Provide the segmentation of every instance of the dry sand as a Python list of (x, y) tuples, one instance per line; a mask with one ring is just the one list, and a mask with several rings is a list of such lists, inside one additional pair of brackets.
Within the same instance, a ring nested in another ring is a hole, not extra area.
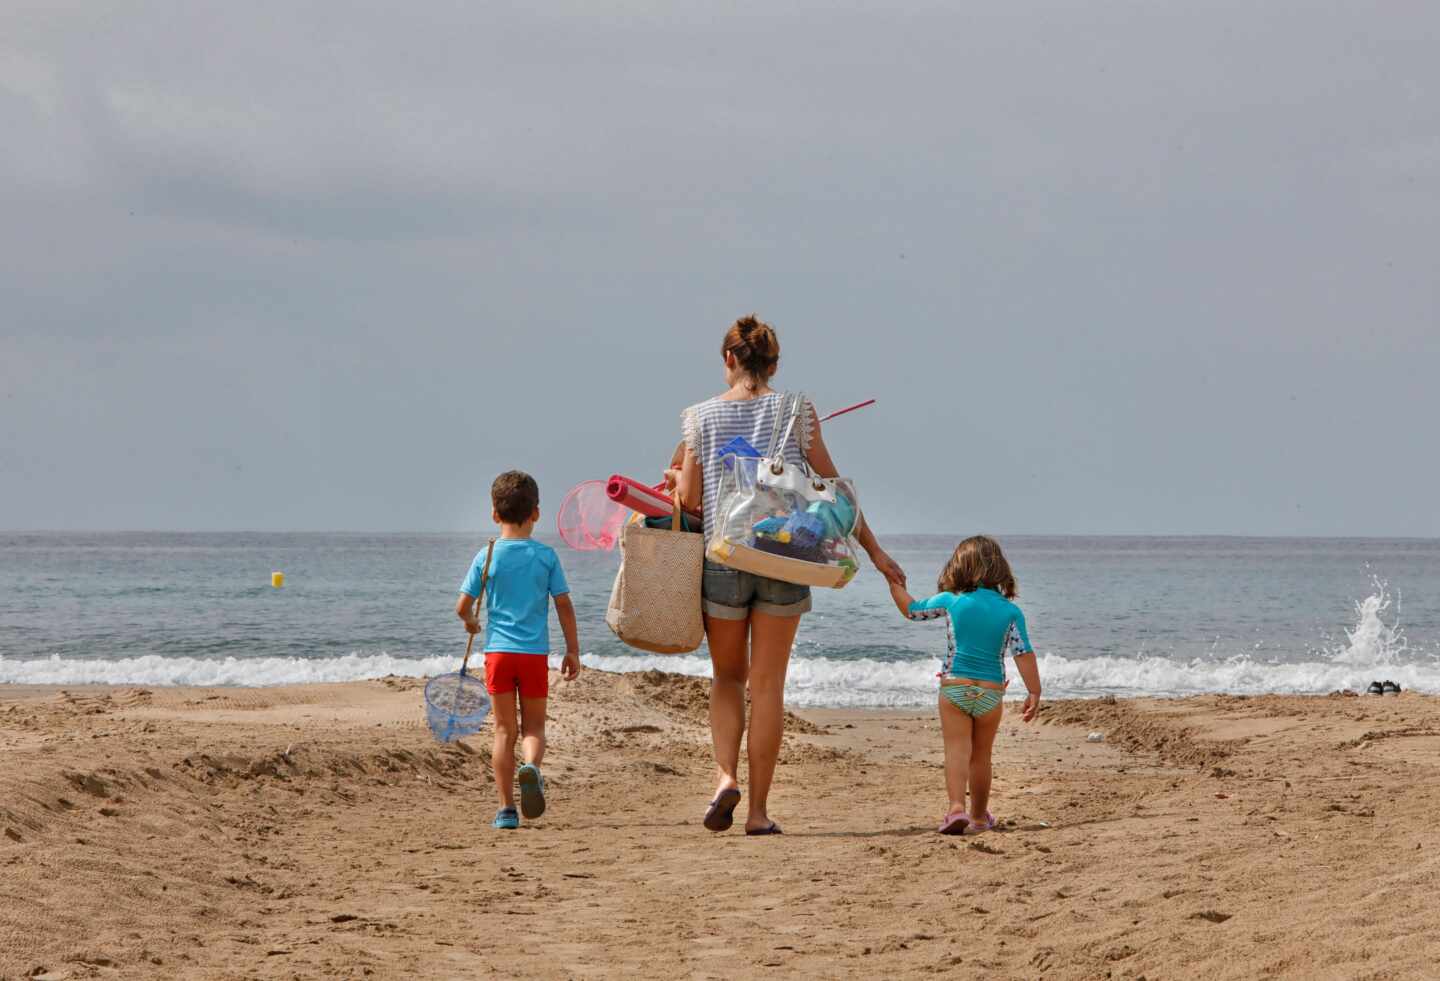
[(1440, 789), (1440, 701), (1422, 697), (1281, 697), (1050, 703), (1041, 724), (1004, 723), (998, 749), (995, 810), (1003, 829), (963, 840), (932, 833), (944, 807), (938, 730), (932, 713), (808, 712), (788, 739), (771, 806), (785, 836), (708, 835), (697, 823), (711, 787), (704, 682), (663, 675), (610, 675), (591, 671), (552, 698), (549, 814), (518, 832), (495, 833), (486, 736), (450, 748), (433, 744), (422, 722), (420, 682), (409, 680), (252, 690), (0, 688), (0, 977), (738, 977), (957, 976), (1074, 978), (1435, 977), (1440, 956), (1435, 795)]

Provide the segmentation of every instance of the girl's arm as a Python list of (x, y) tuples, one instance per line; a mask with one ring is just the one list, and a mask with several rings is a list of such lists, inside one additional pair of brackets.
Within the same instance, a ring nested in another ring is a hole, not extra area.
[(889, 587), (892, 598), (902, 616), (909, 618), (911, 605), (915, 602), (914, 598), (907, 590), (904, 585), (890, 582)]
[(1030, 722), (1036, 717), (1040, 702), (1041, 684), (1036, 656), (1033, 651), (1017, 655), (1013, 658), (1016, 668), (1025, 684), (1028, 693), (1022, 708), (1022, 717), (1025, 722)]
[[(892, 586), (905, 587), (907, 580), (903, 569), (882, 549), (862, 512), (859, 516), (856, 539), (869, 556), (872, 562)], [(824, 441), (819, 420), (814, 420), (807, 460), (811, 468), (818, 476), (832, 478), (840, 475)]]

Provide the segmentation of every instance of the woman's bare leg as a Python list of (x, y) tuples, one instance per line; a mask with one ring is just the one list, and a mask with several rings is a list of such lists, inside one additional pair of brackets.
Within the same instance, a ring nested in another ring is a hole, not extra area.
[(973, 732), (968, 768), (971, 814), (976, 821), (983, 821), (988, 809), (992, 775), (991, 759), (993, 746), (1003, 714), (1003, 703), (990, 712), (973, 720)]
[(718, 772), (718, 782), (715, 795), (727, 789), (738, 788), (738, 766), (740, 746), (745, 726), (745, 693), (749, 671), (748, 640), (750, 625), (748, 620), (728, 620), (706, 615), (705, 622), (708, 645), (712, 662), (713, 676), (710, 699), (710, 721), (714, 754)]
[[(966, 809), (966, 784), (972, 756), (972, 741), (973, 719), (942, 695), (938, 698), (944, 750), (944, 766), (949, 801), (946, 815)], [(978, 814), (971, 817), (984, 817)]]
[(752, 611), (751, 620), (750, 695), (751, 702), (749, 734), (747, 743), (750, 786), (749, 806), (746, 829), (753, 830), (768, 827), (767, 801), (782, 741), (784, 716), (784, 684), (794, 640), (801, 616), (778, 616)]

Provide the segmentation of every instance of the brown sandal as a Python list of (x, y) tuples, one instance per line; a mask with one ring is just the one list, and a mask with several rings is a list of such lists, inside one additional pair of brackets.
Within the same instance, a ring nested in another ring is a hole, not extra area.
[(705, 828), (713, 832), (722, 832), (729, 829), (733, 824), (733, 813), (741, 798), (741, 792), (733, 787), (723, 791), (709, 804), (702, 823)]

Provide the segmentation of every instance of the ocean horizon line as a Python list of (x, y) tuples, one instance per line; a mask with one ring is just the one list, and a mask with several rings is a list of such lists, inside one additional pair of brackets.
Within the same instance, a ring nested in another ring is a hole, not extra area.
[[(971, 529), (964, 531), (921, 531), (887, 530), (885, 538), (959, 539), (978, 532), (1009, 540), (1084, 539), (1105, 540), (1134, 539), (1215, 541), (1331, 541), (1440, 542), (1440, 536), (1383, 534), (1291, 534), (1232, 532), (1008, 532), (989, 529), (979, 532)], [(201, 535), (224, 536), (259, 535), (321, 535), (367, 537), (413, 537), (486, 536), (494, 533), (495, 529), (398, 529), (368, 530), (348, 528), (324, 529), (285, 529), (239, 528), (215, 529), (140, 528), (16, 529), (0, 529), (0, 536), (169, 535)], [(551, 529), (536, 531), (538, 537), (559, 539), (559, 535)]]

